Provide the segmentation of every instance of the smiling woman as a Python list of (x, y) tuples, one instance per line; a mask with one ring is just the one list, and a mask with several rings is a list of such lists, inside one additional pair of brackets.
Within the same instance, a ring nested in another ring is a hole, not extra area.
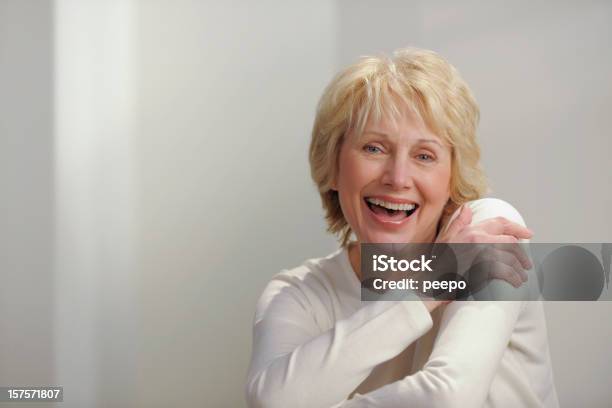
[[(386, 173), (385, 182), (398, 184), (423, 180), (411, 170), (418, 169), (429, 178), (436, 177), (449, 178), (448, 202), (443, 203), (446, 216), (464, 203), (481, 197), (486, 188), (485, 178), (479, 164), (480, 150), (476, 140), (476, 129), (479, 117), (479, 109), (471, 92), (454, 67), (431, 51), (412, 49), (396, 51), (393, 58), (366, 58), (340, 72), (326, 89), (319, 104), (313, 129), (310, 156), (312, 176), (321, 194), (331, 233), (341, 233), (344, 246), (352, 233), (351, 225), (342, 213), (338, 189), (334, 188), (345, 152), (351, 147), (375, 154), (380, 153), (393, 160), (383, 160), (382, 165), (395, 165), (396, 172)], [(412, 153), (412, 162), (404, 162), (408, 151)], [(430, 166), (404, 166), (416, 162)], [(381, 161), (377, 160), (379, 173), (381, 170)], [(403, 180), (410, 175), (412, 180)]]
[[(332, 194), (337, 196), (345, 218), (359, 242), (433, 242), (442, 213), (450, 201), (451, 147), (443, 143), (441, 139), (421, 124), (416, 116), (407, 110), (395, 123), (388, 119), (382, 119), (368, 124), (360, 137), (353, 131), (348, 134), (340, 150), (338, 177), (332, 183)], [(398, 205), (406, 206), (406, 212), (399, 211)]]
[[(341, 247), (328, 257), (308, 260), (302, 265), (274, 276), (259, 300), (254, 322), (252, 358), (246, 385), (247, 403), (253, 407), (290, 407), (523, 406), (558, 407), (551, 369), (542, 304), (535, 302), (453, 302), (432, 300), (360, 302), (361, 243), (430, 243), (435, 242), (516, 243), (532, 236), (515, 208), (500, 200), (481, 198), (486, 187), (479, 163), (480, 151), (475, 137), (479, 109), (469, 89), (454, 68), (434, 52), (415, 49), (397, 50), (391, 58), (365, 58), (339, 73), (327, 87), (318, 106), (310, 150), (311, 173), (322, 199), (329, 231), (339, 235)], [(516, 256), (509, 256), (507, 272), (498, 277), (517, 287), (527, 282)]]

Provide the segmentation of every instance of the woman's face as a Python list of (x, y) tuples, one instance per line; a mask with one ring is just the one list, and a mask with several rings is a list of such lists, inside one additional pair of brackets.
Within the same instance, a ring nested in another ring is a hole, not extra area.
[(339, 156), (339, 171), (333, 187), (338, 191), (340, 203), (344, 215), (360, 243), (432, 242), (435, 238), (437, 226), (450, 195), (451, 149), (411, 113), (405, 113), (396, 124), (387, 119), (376, 122), (368, 122), (360, 139), (350, 132), (346, 135)]

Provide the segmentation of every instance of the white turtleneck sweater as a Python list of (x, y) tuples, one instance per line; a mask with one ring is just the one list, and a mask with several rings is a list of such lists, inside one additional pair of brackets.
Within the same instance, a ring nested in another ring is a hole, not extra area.
[[(254, 320), (252, 358), (247, 378), (246, 396), (249, 407), (281, 408), (377, 407), (559, 407), (553, 380), (542, 302), (536, 301), (485, 301), (453, 302), (430, 314), (421, 301), (394, 301), (360, 302), (360, 283), (351, 267), (346, 249), (341, 249), (326, 257), (309, 260), (299, 267), (281, 272), (269, 282), (259, 300)], [(495, 199), (483, 199), (469, 203), (473, 213), (472, 224), (498, 215), (524, 225), (521, 215), (508, 203)], [(533, 277), (526, 284), (537, 284)]]

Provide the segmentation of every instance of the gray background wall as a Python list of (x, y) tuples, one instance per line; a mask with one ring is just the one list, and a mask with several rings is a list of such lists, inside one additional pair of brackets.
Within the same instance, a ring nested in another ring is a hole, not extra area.
[[(251, 321), (255, 302), (268, 279), (282, 268), (295, 266), (306, 258), (326, 255), (337, 246), (325, 232), (319, 200), (310, 180), (306, 154), (315, 105), (323, 88), (337, 69), (363, 55), (390, 51), (408, 45), (434, 49), (449, 59), (468, 80), (482, 108), (481, 134), (484, 162), (495, 195), (516, 205), (536, 234), (535, 241), (612, 241), (611, 222), (606, 211), (612, 204), (609, 182), (611, 145), (606, 108), (612, 94), (612, 60), (607, 42), (611, 38), (612, 6), (609, 2), (438, 2), (362, 1), (262, 2), (162, 1), (0, 0), (0, 141), (1, 185), (0, 272), (6, 285), (0, 285), (0, 384), (53, 383), (65, 385), (66, 406), (243, 406), (243, 386), (250, 350)], [(612, 376), (608, 342), (612, 332), (608, 303), (550, 303), (546, 306), (556, 382), (562, 405), (604, 406), (611, 397), (607, 379)]]
[(52, 9), (51, 4), (0, 0), (0, 279), (0, 386), (18, 384), (52, 383), (54, 370), (54, 277), (52, 272), (54, 231), (54, 199), (53, 82), (53, 47), (52, 38), (53, 26)]

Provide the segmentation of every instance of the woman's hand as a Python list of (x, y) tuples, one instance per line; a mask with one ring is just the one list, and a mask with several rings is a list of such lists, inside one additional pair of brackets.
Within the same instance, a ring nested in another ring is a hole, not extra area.
[(451, 302), (451, 300), (423, 300), (422, 302), (430, 313), (434, 311), (436, 308), (440, 306)]
[(463, 205), (458, 215), (442, 233), (437, 237), (436, 242), (445, 243), (518, 243), (518, 239), (530, 239), (534, 234), (527, 228), (519, 224), (510, 221), (503, 217), (497, 217), (485, 220), (475, 225), (470, 225), (472, 220), (472, 212), (468, 205)]
[[(472, 221), (472, 212), (468, 205), (463, 205), (458, 216), (438, 236), (435, 242), (446, 244), (462, 243), (471, 244), (500, 244), (498, 245), (468, 246), (478, 253), (466, 254), (459, 254), (459, 259), (468, 260), (466, 264), (475, 264), (474, 260), (483, 261), (494, 261), (495, 268), (491, 268), (488, 279), (503, 279), (517, 288), (528, 279), (525, 269), (532, 269), (531, 261), (519, 244), (519, 239), (530, 239), (534, 234), (527, 228), (502, 217), (488, 219), (474, 225), (470, 225)], [(447, 300), (428, 300), (423, 302), (430, 312), (439, 306), (451, 302)], [(469, 250), (467, 245), (465, 250)]]
[[(505, 280), (517, 288), (528, 279), (525, 269), (532, 269), (532, 264), (529, 258), (519, 244), (519, 239), (530, 239), (534, 234), (527, 228), (502, 217), (488, 219), (474, 225), (470, 225), (472, 220), (472, 212), (468, 205), (463, 205), (458, 216), (453, 220), (445, 231), (438, 236), (435, 243), (495, 244), (493, 245), (473, 246), (479, 252), (475, 260), (482, 261), (495, 261), (499, 267), (493, 269), (489, 278), (496, 278)], [(469, 263), (473, 264), (475, 259)]]

